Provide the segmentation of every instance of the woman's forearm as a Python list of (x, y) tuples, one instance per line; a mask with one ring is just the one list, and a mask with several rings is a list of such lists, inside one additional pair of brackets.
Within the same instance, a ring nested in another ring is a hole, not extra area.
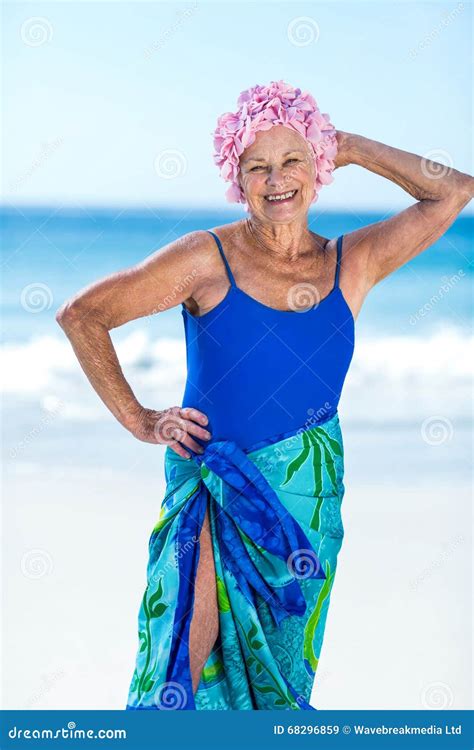
[[(341, 152), (340, 157), (341, 165), (356, 164), (393, 181), (417, 200), (440, 200), (451, 197), (455, 193), (465, 190), (466, 194), (466, 204), (473, 194), (474, 182), (472, 177), (455, 169), (429, 159), (370, 139), (360, 135), (349, 133), (344, 133), (341, 143)], [(337, 159), (335, 164), (339, 166)]]
[(91, 384), (101, 399), (121, 424), (129, 430), (136, 424), (137, 416), (142, 408), (124, 376), (107, 327), (92, 314), (84, 311), (65, 307), (60, 309), (55, 317), (66, 334), (70, 342), (82, 368)]

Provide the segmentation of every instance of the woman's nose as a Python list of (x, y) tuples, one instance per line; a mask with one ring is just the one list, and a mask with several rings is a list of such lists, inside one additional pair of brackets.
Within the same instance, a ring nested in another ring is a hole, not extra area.
[(284, 178), (283, 171), (276, 167), (270, 170), (267, 181), (267, 184), (272, 187), (280, 187), (284, 185)]

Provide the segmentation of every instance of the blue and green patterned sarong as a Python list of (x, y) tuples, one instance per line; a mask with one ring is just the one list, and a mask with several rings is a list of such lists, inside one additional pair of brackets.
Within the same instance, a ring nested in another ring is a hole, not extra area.
[[(232, 441), (211, 441), (203, 453), (184, 460), (168, 447), (165, 453), (166, 492), (158, 521), (150, 537), (147, 585), (139, 612), (139, 647), (126, 708), (165, 710), (293, 710), (314, 710), (309, 701), (320, 655), (337, 558), (344, 534), (341, 513), (344, 465), (342, 437), (337, 413), (291, 434), (283, 434), (244, 451)], [(197, 691), (193, 696), (189, 660), (189, 633), (199, 552), (199, 535), (208, 505), (216, 572), (219, 615), (219, 636), (205, 665)]]

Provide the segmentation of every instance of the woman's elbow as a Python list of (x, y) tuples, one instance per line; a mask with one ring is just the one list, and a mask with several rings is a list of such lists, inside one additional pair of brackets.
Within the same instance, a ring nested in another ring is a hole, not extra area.
[(66, 332), (91, 322), (95, 317), (92, 310), (80, 300), (73, 299), (65, 301), (55, 314), (55, 318), (60, 327)]
[(56, 312), (55, 319), (59, 325), (63, 330), (67, 328), (71, 323), (73, 317), (76, 317), (76, 306), (69, 301), (65, 301), (61, 306)]
[(471, 176), (463, 173), (459, 173), (458, 178), (449, 196), (454, 203), (460, 210), (471, 201), (474, 196), (474, 178)]

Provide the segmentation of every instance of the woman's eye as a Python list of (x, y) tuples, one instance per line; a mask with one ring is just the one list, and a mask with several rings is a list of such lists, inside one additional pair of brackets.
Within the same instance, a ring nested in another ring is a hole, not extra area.
[[(265, 165), (257, 165), (250, 169), (250, 173), (256, 170), (266, 169)], [(285, 161), (285, 165), (293, 162), (294, 163), (300, 161), (296, 158), (292, 158)]]

